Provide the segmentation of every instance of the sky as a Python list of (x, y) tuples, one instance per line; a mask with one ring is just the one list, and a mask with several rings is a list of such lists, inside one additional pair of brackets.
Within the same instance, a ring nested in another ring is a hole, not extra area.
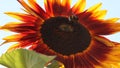
[[(24, 8), (16, 1), (18, 0), (0, 0), (0, 26), (5, 24), (6, 23), (15, 21), (19, 21), (4, 14), (4, 12), (12, 11), (10, 12), (23, 12), (21, 8)], [(105, 18), (106, 19), (114, 17), (120, 17), (120, 6), (119, 8), (120, 4), (120, 0), (87, 0), (86, 3), (87, 1), (86, 9), (93, 5), (98, 3), (101, 2), (102, 2), (103, 6), (102, 4), (102, 9), (104, 9), (108, 10), (107, 14)], [(4, 37), (7, 36), (14, 34), (13, 32), (5, 31), (0, 30), (0, 44), (3, 42), (5, 41), (1, 39)], [(116, 33), (116, 34), (105, 36), (106, 37), (113, 41), (120, 42), (120, 33)], [(13, 43), (10, 43), (6, 44), (2, 46), (0, 46), (0, 55), (2, 55), (7, 49), (10, 45), (15, 44)], [(41, 7), (42, 6), (44, 9), (43, 4), (44, 6), (43, 1), (45, 0), (37, 0)], [(73, 0), (72, 6), (76, 1), (78, 0)], [(4, 68), (6, 67), (0, 66), (0, 68)]]

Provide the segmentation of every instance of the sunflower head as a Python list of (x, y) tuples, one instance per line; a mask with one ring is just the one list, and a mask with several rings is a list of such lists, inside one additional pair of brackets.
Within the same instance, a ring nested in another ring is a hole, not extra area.
[(29, 47), (29, 49), (31, 49), (37, 52), (42, 53), (48, 55), (57, 55), (56, 60), (57, 60), (64, 64), (65, 68), (109, 68), (117, 66), (118, 68), (120, 61), (119, 57), (120, 51), (119, 52), (120, 47), (118, 42), (113, 42), (102, 36), (103, 35), (107, 35), (115, 33), (120, 31), (120, 23), (116, 22), (120, 19), (118, 18), (114, 18), (106, 19), (105, 21), (104, 16), (105, 16), (107, 11), (105, 10), (100, 10), (102, 3), (95, 4), (95, 5), (85, 10), (84, 9), (86, 4), (86, 0), (78, 0), (75, 5), (71, 6), (71, 1), (73, 0), (44, 0), (44, 2), (45, 10), (43, 10), (36, 1), (37, 0), (28, 0), (28, 4), (23, 0), (18, 0), (18, 1), (24, 8), (25, 13), (10, 12), (6, 12), (6, 14), (20, 20), (20, 22), (12, 22), (8, 23), (5, 25), (0, 27), (0, 29), (6, 29), (15, 32), (17, 32), (17, 34), (2, 38), (6, 41), (2, 44), (10, 42), (17, 42), (19, 43), (15, 44), (9, 48), (9, 50), (19, 48)]

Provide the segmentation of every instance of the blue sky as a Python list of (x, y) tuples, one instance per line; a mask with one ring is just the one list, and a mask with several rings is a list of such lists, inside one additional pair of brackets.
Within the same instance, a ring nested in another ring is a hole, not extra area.
[[(17, 21), (17, 20), (8, 16), (3, 13), (7, 11), (18, 12), (24, 12), (21, 10), (22, 6), (16, 1), (18, 0), (1, 0), (0, 3), (0, 25), (4, 25), (5, 23), (13, 21)], [(106, 18), (116, 17), (120, 17), (120, 6), (119, 8), (120, 4), (120, 0), (87, 0), (87, 4), (86, 8), (87, 8), (97, 3), (102, 2), (103, 6), (102, 5), (102, 9), (107, 9), (108, 11), (108, 12), (105, 18), (108, 19)], [(108, 38), (112, 40), (113, 41), (115, 41), (120, 42), (120, 33), (117, 33), (117, 34), (106, 36)], [(1, 43), (5, 40), (2, 40), (3, 37), (13, 34), (12, 32), (6, 31), (1, 31), (0, 29), (0, 43)], [(11, 44), (5, 44), (4, 46), (0, 46), (0, 55), (5, 52), (8, 47), (12, 44), (14, 43), (9, 43)], [(43, 0), (37, 0), (39, 4), (43, 7)], [(77, 0), (73, 0), (74, 2), (73, 3), (77, 2), (75, 1)], [(5, 67), (0, 67), (0, 68), (4, 68)]]

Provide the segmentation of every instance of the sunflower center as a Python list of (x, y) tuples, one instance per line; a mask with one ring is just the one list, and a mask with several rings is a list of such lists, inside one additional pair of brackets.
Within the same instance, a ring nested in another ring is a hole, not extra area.
[(44, 21), (44, 25), (43, 23), (41, 30), (39, 31), (41, 32), (44, 43), (46, 43), (50, 49), (54, 50), (56, 52), (64, 55), (68, 55), (75, 54), (79, 52), (83, 52), (89, 45), (91, 40), (91, 37), (89, 31), (82, 25), (77, 21), (77, 18), (73, 19), (72, 17), (71, 19), (64, 17), (52, 17)]

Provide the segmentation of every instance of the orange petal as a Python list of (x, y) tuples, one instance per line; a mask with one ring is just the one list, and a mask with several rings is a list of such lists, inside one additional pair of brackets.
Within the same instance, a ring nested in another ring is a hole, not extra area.
[[(95, 36), (95, 40), (97, 41), (95, 41), (90, 45), (92, 45), (89, 51), (88, 50), (88, 54), (98, 61), (99, 61), (100, 64), (95, 67), (109, 68), (111, 67), (111, 63), (112, 64), (120, 62), (120, 60), (118, 56), (116, 55), (119, 55), (120, 51), (119, 53), (120, 47), (119, 48), (110, 41), (103, 37), (97, 36)], [(114, 54), (115, 51), (116, 54)]]
[(52, 5), (53, 11), (53, 13), (55, 16), (60, 15), (62, 14), (60, 13), (64, 10), (61, 9), (61, 0), (53, 0)]
[(63, 10), (61, 4), (61, 0), (53, 0), (52, 3), (52, 8), (54, 16), (57, 16), (62, 15)]
[(43, 18), (39, 16), (37, 12), (24, 2), (24, 0), (18, 0), (18, 1), (29, 13), (30, 14), (31, 14), (39, 18), (40, 19), (41, 19)]
[[(108, 46), (109, 43), (110, 44), (112, 42), (101, 37), (100, 36), (98, 41), (98, 39), (93, 39), (91, 43), (90, 47), (87, 52), (87, 53), (93, 57), (93, 58), (99, 62), (102, 62), (106, 60), (107, 59), (107, 55), (105, 55), (110, 53), (112, 49), (110, 48), (113, 46)], [(104, 42), (104, 40), (105, 40), (105, 41)], [(99, 55), (98, 56), (98, 54), (99, 54)], [(106, 45), (106, 44), (107, 44), (107, 45)]]
[[(22, 29), (23, 28), (16, 27), (18, 28), (4, 28), (4, 30), (7, 30), (12, 31), (18, 33), (35, 33), (35, 31), (27, 28), (31, 28), (32, 27), (26, 27)], [(3, 29), (3, 28), (2, 27), (2, 29)], [(32, 29), (33, 29), (34, 28), (32, 28)]]
[(89, 17), (93, 17), (95, 19), (100, 19), (104, 18), (105, 14), (106, 16), (107, 10), (100, 10), (100, 9), (102, 5), (102, 3), (97, 3), (99, 4), (96, 4), (88, 9), (87, 8), (87, 12), (89, 12), (93, 14)]
[(86, 0), (78, 0), (78, 2), (73, 6), (71, 10), (72, 10), (73, 13), (77, 14), (83, 12), (84, 9), (86, 5)]
[(112, 55), (116, 55), (116, 56), (120, 57), (120, 43), (119, 46), (115, 46), (111, 48), (112, 50), (110, 54)]
[(39, 40), (40, 37), (39, 37), (37, 33), (27, 33), (24, 35), (27, 35), (20, 39), (21, 41), (28, 40), (33, 41), (33, 42), (37, 40)]
[(90, 63), (94, 65), (94, 68), (110, 68), (112, 66), (108, 66), (108, 64), (107, 63), (103, 63), (99, 60), (95, 58), (95, 57), (88, 53), (85, 54), (87, 55), (85, 55), (87, 59)]
[(41, 18), (46, 19), (48, 18), (48, 16), (44, 10), (36, 3), (36, 0), (28, 0), (29, 4), (31, 5), (32, 9), (34, 9)]
[(65, 9), (70, 9), (71, 1), (72, 0), (62, 0), (62, 4), (61, 2), (62, 6), (64, 6)]
[(119, 20), (119, 18), (110, 19), (106, 20), (100, 20), (93, 17), (92, 19), (91, 15), (93, 14), (86, 12), (83, 13), (81, 13), (77, 15), (79, 19), (79, 23), (84, 25), (90, 32), (91, 33), (97, 35), (107, 35), (112, 34), (118, 32), (120, 32), (120, 23), (115, 21)]
[(28, 23), (29, 22), (24, 23), (18, 22), (10, 22), (1, 27), (5, 28), (10, 27), (14, 27), (27, 26), (35, 26), (35, 24), (30, 22)]
[(7, 41), (5, 42), (14, 42), (21, 41), (19, 40), (25, 36), (26, 36), (28, 35), (21, 34), (17, 34), (9, 36), (8, 36), (2, 39), (5, 40)]
[(4, 14), (6, 14), (12, 17), (25, 22), (35, 22), (37, 18), (34, 17), (34, 16), (27, 14), (20, 13), (14, 12), (7, 12)]
[[(81, 68), (79, 67), (86, 68), (94, 68), (94, 65), (89, 61), (87, 57), (89, 57), (85, 54), (81, 56), (79, 55), (75, 55), (75, 63), (76, 67), (74, 68)], [(94, 61), (94, 60), (95, 59), (91, 60)]]
[(44, 3), (47, 14), (49, 14), (50, 16), (54, 16), (53, 15), (52, 2), (54, 0), (44, 0)]
[(8, 36), (3, 38), (3, 40), (6, 40), (1, 44), (0, 45), (0, 46), (10, 42), (15, 42), (20, 41), (21, 38), (25, 36), (22, 34), (16, 34), (14, 35)]
[(111, 19), (107, 19), (106, 22), (109, 23), (115, 23), (120, 20), (120, 18), (109, 18)]
[(27, 40), (28, 41), (22, 41), (18, 43), (14, 44), (13, 45), (9, 47), (7, 51), (11, 51), (18, 48), (24, 48), (31, 45), (33, 42), (31, 42)]
[(105, 16), (107, 12), (107, 10), (100, 10), (102, 11), (97, 11), (93, 13), (90, 17), (92, 17), (96, 19), (103, 19)]
[(120, 62), (120, 58), (117, 56), (109, 54), (105, 54), (107, 55), (107, 58), (105, 62), (106, 63), (112, 64), (113, 63), (119, 63)]
[(63, 8), (61, 8), (65, 11), (62, 12), (62, 15), (68, 16), (70, 12), (69, 13), (71, 6), (71, 0), (62, 0), (61, 4)]
[(5, 38), (2, 39), (5, 40), (8, 42), (15, 42), (27, 40), (36, 41), (34, 40), (38, 39), (35, 33), (26, 33), (22, 34), (17, 34), (5, 37)]
[(120, 68), (120, 63), (115, 63), (110, 65), (112, 66), (110, 67), (116, 68)]
[(24, 32), (29, 33), (35, 33), (35, 31), (37, 28), (36, 29), (33, 23), (23, 23), (15, 22), (11, 22), (6, 24), (5, 25), (0, 27), (0, 29), (10, 30), (10, 31), (22, 33)]
[(70, 14), (66, 12), (68, 12), (70, 8), (70, 4), (71, 0), (66, 1), (56, 0), (44, 0), (46, 12), (49, 14), (51, 15), (49, 16), (58, 16), (63, 15), (67, 15)]
[(112, 34), (118, 32), (120, 32), (120, 23), (108, 23), (110, 22), (107, 23), (106, 21), (94, 20), (89, 20), (85, 22), (89, 23), (85, 25), (87, 26), (87, 27), (93, 34), (100, 35), (107, 35)]
[[(85, 27), (86, 25), (86, 27), (90, 32), (91, 33), (97, 35), (97, 34), (100, 35), (107, 35), (112, 34), (118, 32), (120, 32), (120, 23), (119, 22), (115, 22), (119, 20), (119, 18), (113, 18), (106, 20), (101, 20), (100, 18), (100, 20), (93, 17), (93, 19), (91, 16), (92, 14), (88, 12), (84, 12), (82, 13), (81, 13), (77, 15), (79, 19), (80, 24), (83, 24)], [(104, 14), (103, 15), (104, 17)]]
[(99, 10), (100, 10), (100, 9), (102, 5), (102, 3), (99, 3), (94, 5), (88, 9), (87, 8), (87, 12), (95, 12)]
[(15, 49), (20, 48), (20, 44), (18, 42), (17, 44), (11, 45), (7, 50), (7, 52), (9, 52)]
[(94, 38), (99, 41), (106, 45), (107, 46), (115, 46), (112, 42), (107, 39), (103, 37), (97, 36), (94, 37)]

